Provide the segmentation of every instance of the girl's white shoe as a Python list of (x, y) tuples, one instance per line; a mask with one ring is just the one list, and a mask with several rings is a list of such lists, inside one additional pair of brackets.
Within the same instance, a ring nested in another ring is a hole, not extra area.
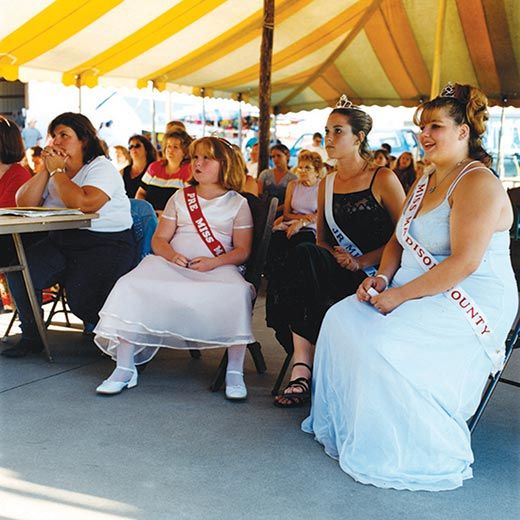
[[(230, 370), (226, 372), (226, 384), (225, 395), (228, 400), (242, 400), (246, 399), (247, 395), (247, 389), (243, 380), (243, 372), (238, 371), (234, 370)], [(241, 377), (234, 377), (233, 384), (229, 384), (227, 376), (231, 374)]]
[(108, 395), (112, 395), (120, 393), (126, 388), (132, 388), (136, 386), (138, 380), (138, 376), (137, 367), (132, 369), (121, 367), (116, 367), (120, 370), (124, 370), (132, 373), (131, 378), (127, 381), (111, 381), (107, 379), (100, 385), (95, 389), (98, 394)]

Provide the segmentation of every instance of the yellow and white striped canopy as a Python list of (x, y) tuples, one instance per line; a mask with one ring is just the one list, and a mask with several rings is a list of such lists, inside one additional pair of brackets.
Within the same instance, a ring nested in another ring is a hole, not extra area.
[[(0, 75), (9, 80), (57, 80), (69, 85), (147, 86), (151, 80), (156, 88), (224, 97), (242, 95), (244, 99), (255, 103), (258, 93), (259, 59), (263, 17), (263, 1), (258, 0), (0, 0)], [(272, 104), (280, 111), (320, 108), (331, 104), (344, 92), (356, 103), (368, 105), (414, 105), (430, 96), (434, 59), (439, 0), (276, 0), (272, 72)], [(454, 81), (479, 85), (494, 103), (520, 106), (520, 0), (444, 0), (446, 5), (440, 62), (440, 84)]]

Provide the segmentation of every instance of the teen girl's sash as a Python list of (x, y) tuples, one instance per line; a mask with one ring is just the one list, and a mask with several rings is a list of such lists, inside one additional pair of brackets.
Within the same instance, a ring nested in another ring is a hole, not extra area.
[[(493, 365), (493, 373), (501, 368), (503, 361), (503, 350), (495, 344), (490, 324), (485, 315), (478, 305), (462, 287), (456, 286), (443, 293), (457, 308), (462, 313), (483, 346), (486, 353)], [(410, 235), (409, 228), (419, 208), (426, 191), (429, 175), (424, 175), (418, 182), (408, 205), (404, 212), (401, 235), (405, 246), (412, 254), (420, 266), (425, 272), (432, 269), (439, 263), (429, 251)], [(471, 162), (463, 168), (452, 186), (456, 184), (464, 174), (477, 168), (468, 168), (475, 162)]]
[(208, 223), (201, 210), (198, 199), (195, 186), (190, 186), (183, 189), (184, 197), (189, 214), (192, 221), (200, 237), (214, 256), (219, 256), (225, 253), (225, 250), (223, 246), (215, 237)]
[[(333, 172), (326, 177), (325, 184), (325, 219), (334, 237), (338, 244), (354, 257), (358, 257), (362, 255), (362, 252), (339, 227), (334, 220), (333, 211), (333, 189), (336, 172)], [(361, 269), (369, 276), (375, 276), (377, 270), (372, 266)]]

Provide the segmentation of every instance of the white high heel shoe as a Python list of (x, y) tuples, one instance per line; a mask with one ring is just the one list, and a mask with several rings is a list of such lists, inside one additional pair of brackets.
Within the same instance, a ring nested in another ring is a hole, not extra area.
[[(225, 395), (228, 400), (242, 400), (246, 399), (247, 395), (247, 389), (243, 381), (239, 384), (231, 385), (227, 383), (227, 377), (226, 382)], [(243, 376), (243, 372), (238, 371), (234, 370), (229, 370), (226, 374), (234, 374), (238, 375)]]
[(105, 380), (96, 389), (96, 393), (106, 395), (114, 395), (122, 392), (126, 388), (132, 388), (136, 386), (138, 379), (138, 375), (137, 368), (132, 369), (121, 367), (116, 367), (123, 370), (133, 373), (129, 381), (123, 382)]

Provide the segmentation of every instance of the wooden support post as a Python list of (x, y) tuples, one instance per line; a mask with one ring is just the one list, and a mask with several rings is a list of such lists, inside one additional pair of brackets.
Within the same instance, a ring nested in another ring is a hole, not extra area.
[(149, 81), (150, 93), (151, 120), (151, 141), (154, 147), (157, 148), (157, 143), (156, 122), (156, 113), (155, 90), (155, 85), (153, 81)]
[(243, 134), (242, 136), (243, 131), (242, 118), (242, 93), (239, 93), (237, 98), (238, 102), (238, 145), (242, 151)]
[(275, 11), (274, 0), (264, 0), (264, 12), (262, 36), (260, 59), (259, 100), (259, 158), (258, 171), (259, 173), (268, 167), (269, 163), (270, 123), (271, 91), (271, 69)]
[(82, 114), (82, 89), (81, 91), (82, 86), (81, 75), (77, 74), (75, 80), (76, 78), (76, 86), (78, 90), (78, 112)]
[(430, 99), (434, 98), (439, 94), (440, 88), (440, 78), (442, 61), (442, 57), (444, 33), (446, 13), (446, 0), (438, 0), (438, 10), (436, 27), (435, 42), (432, 76)]

